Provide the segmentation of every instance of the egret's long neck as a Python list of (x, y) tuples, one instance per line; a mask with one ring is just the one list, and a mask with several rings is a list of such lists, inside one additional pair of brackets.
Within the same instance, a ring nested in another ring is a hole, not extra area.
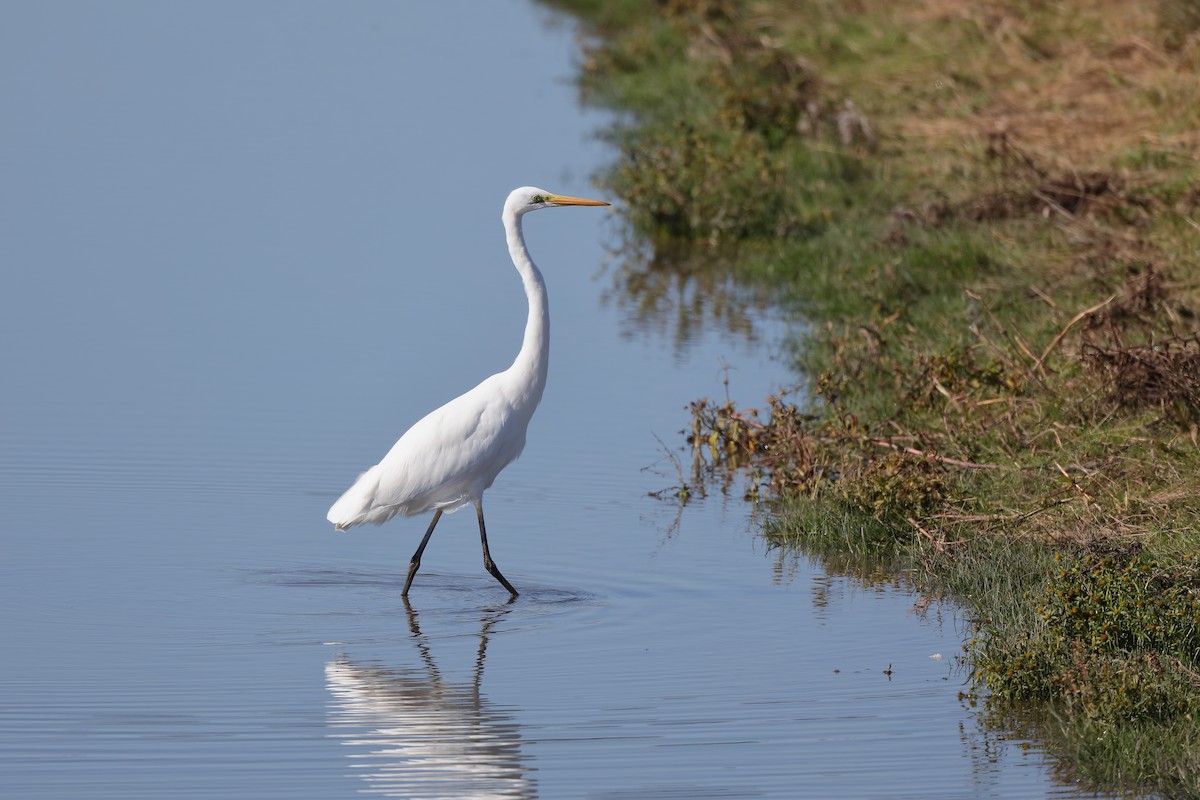
[(522, 279), (528, 302), (528, 316), (522, 346), (510, 371), (521, 383), (520, 388), (527, 401), (531, 401), (530, 411), (540, 400), (547, 380), (549, 349), (549, 313), (546, 286), (542, 275), (532, 260), (525, 244), (520, 217), (506, 212), (503, 218), (509, 251), (515, 266)]

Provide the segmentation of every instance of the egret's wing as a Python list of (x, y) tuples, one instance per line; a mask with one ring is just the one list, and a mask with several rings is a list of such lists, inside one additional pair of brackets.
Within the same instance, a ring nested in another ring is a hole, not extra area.
[(497, 404), (476, 388), (427, 415), (406, 432), (380, 463), (381, 471), (377, 503), (411, 507), (402, 513), (418, 513), (438, 505), (455, 505), (466, 498), (472, 476), (486, 458), (487, 451), (502, 431), (502, 413)]
[(493, 376), (473, 389), (432, 412), (412, 426), (392, 448), (379, 464), (364, 473), (330, 510), (329, 519), (340, 528), (367, 522), (383, 522), (398, 514), (417, 514), (435, 507), (452, 510), (467, 502), (487, 488), (501, 469), (519, 455), (524, 445), (524, 427), (509, 425), (514, 409), (499, 384), (498, 376)]

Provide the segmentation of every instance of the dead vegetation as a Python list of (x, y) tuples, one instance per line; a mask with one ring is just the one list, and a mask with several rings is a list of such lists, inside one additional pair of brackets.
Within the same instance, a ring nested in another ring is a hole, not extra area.
[(1194, 334), (1188, 338), (1174, 337), (1140, 345), (1107, 348), (1084, 344), (1083, 362), (1101, 375), (1114, 402), (1123, 408), (1132, 409), (1154, 408), (1179, 423), (1195, 423), (1200, 417), (1200, 337)]
[[(1064, 171), (1080, 164), (1102, 164), (1122, 149), (1146, 146), (1160, 150), (1175, 150), (1195, 156), (1200, 138), (1194, 124), (1197, 110), (1186, 107), (1195, 100), (1194, 76), (1200, 61), (1200, 36), (1194, 20), (1200, 15), (1193, 0), (1134, 3), (1106, 0), (1071, 4), (1069, 11), (998, 0), (971, 4), (958, 0), (888, 3), (901, 20), (923, 34), (922, 41), (931, 49), (944, 42), (937, 37), (949, 37), (956, 58), (948, 60), (938, 76), (941, 92), (928, 100), (930, 113), (895, 116), (905, 139), (932, 143), (949, 152), (961, 146), (978, 147), (987, 137), (1006, 133), (1017, 137), (1032, 151)], [(1163, 126), (1164, 116), (1174, 117), (1179, 124)], [(878, 2), (863, 2), (865, 7), (880, 11)], [(986, 95), (975, 91), (986, 85)]]

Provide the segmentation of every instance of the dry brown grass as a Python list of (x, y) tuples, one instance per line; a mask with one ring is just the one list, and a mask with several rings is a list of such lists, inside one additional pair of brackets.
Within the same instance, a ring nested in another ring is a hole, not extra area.
[(1042, 159), (1063, 169), (1105, 169), (1123, 150), (1145, 144), (1172, 148), (1193, 158), (1200, 157), (1200, 131), (1193, 129), (1200, 95), (1192, 49), (1174, 53), (1166, 46), (1154, 4), (1109, 0), (1080, 0), (1055, 4), (1072, 7), (1070, 14), (1018, 11), (1014, 2), (975, 3), (968, 0), (935, 0), (898, 4), (885, 1), (871, 4), (907, 18), (914, 42), (922, 43), (931, 54), (956, 44), (947, 37), (974, 35), (982, 47), (956, 49), (939, 76), (952, 100), (961, 74), (980, 76), (991, 95), (969, 114), (962, 114), (962, 103), (946, 102), (940, 115), (934, 105), (921, 115), (898, 119), (900, 134), (939, 149), (965, 141), (976, 145), (997, 132), (1005, 132)]

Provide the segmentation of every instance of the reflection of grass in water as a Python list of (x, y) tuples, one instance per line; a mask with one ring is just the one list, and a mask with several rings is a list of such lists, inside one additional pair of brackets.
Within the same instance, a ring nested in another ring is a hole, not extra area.
[[(1165, 798), (1196, 798), (1194, 778), (1200, 766), (1193, 720), (1181, 719), (1166, 723), (1131, 721), (1115, 726), (1089, 719), (1049, 712), (1043, 707), (1024, 704), (1004, 707), (990, 706), (979, 711), (981, 728), (993, 731), (1000, 740), (1023, 739), (1050, 743), (1049, 755), (1053, 758), (1054, 775), (1061, 781), (1100, 787), (1127, 787), (1141, 784), (1144, 788), (1157, 787)], [(1140, 775), (1128, 773), (1131, 752), (1137, 754), (1137, 760), (1151, 766), (1156, 771)]]
[(822, 513), (821, 507), (812, 504), (796, 504), (768, 520), (763, 533), (769, 541), (786, 548), (797, 548), (820, 563), (821, 568), (828, 573), (851, 578), (865, 586), (890, 586), (896, 588), (919, 589), (919, 582), (912, 581), (914, 562), (911, 552), (896, 542), (892, 533), (876, 518), (866, 514), (852, 512), (834, 515)]
[(1190, 587), (1198, 585), (1200, 566), (1193, 555), (1176, 562), (1147, 554), (1139, 545), (1111, 551), (1098, 544), (1071, 552), (1034, 542), (994, 537), (938, 554), (914, 542), (900, 542), (875, 518), (857, 513), (834, 512), (817, 504), (791, 509), (766, 529), (766, 536), (818, 558), (825, 569), (869, 586), (888, 585), (914, 588), (936, 598), (944, 591), (965, 605), (970, 634), (964, 650), (978, 684), (989, 688), (985, 696), (968, 695), (971, 705), (982, 704), (978, 719), (985, 738), (991, 730), (1001, 739), (1024, 738), (1047, 743), (1060, 780), (1102, 787), (1154, 787), (1172, 797), (1198, 797), (1195, 777), (1200, 767), (1196, 660), (1200, 602)]
[[(637, 114), (612, 135), (622, 154), (604, 180), (628, 201), (631, 225), (650, 236), (735, 248), (736, 259), (712, 267), (804, 311), (816, 332), (797, 345), (797, 361), (813, 379), (813, 393), (755, 416), (733, 404), (697, 404), (692, 440), (710, 467), (751, 469), (752, 492), (788, 499), (770, 532), (776, 542), (799, 542), (849, 572), (878, 553), (889, 563), (913, 563), (962, 601), (979, 628), (967, 648), (977, 675), (989, 683), (995, 714), (1033, 702), (1060, 715), (1036, 726), (1075, 773), (1108, 785), (1159, 789), (1177, 796), (1200, 792), (1194, 719), (1200, 708), (1200, 654), (1187, 633), (1184, 604), (1196, 582), (1185, 557), (1200, 548), (1200, 390), (1196, 384), (1200, 178), (1200, 53), (1194, 0), (1067, 2), (809, 3), (679, 0), (667, 4), (574, 2), (605, 34), (586, 54), (584, 84), (593, 98)], [(633, 285), (631, 296), (662, 297), (670, 279), (656, 275)], [(1151, 605), (1128, 570), (1145, 563), (1157, 577)], [(1131, 541), (1141, 549), (1097, 557), (1095, 542)]]
[(621, 251), (619, 264), (611, 271), (612, 287), (603, 294), (602, 301), (622, 310), (627, 336), (652, 331), (671, 342), (675, 351), (683, 351), (707, 332), (718, 331), (749, 342), (758, 341), (759, 331), (757, 324), (772, 301), (765, 291), (735, 279), (732, 268), (736, 255), (724, 250), (666, 242), (660, 247), (632, 246)]

